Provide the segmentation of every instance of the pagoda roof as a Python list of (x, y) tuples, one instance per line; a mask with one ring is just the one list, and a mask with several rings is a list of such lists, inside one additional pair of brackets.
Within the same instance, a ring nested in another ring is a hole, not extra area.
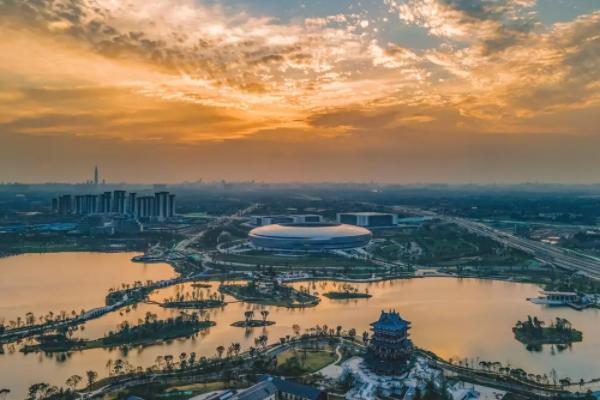
[(400, 317), (399, 313), (394, 310), (388, 312), (382, 311), (378, 321), (374, 322), (370, 324), (375, 330), (385, 330), (389, 331), (398, 330), (404, 330), (409, 328), (410, 323)]

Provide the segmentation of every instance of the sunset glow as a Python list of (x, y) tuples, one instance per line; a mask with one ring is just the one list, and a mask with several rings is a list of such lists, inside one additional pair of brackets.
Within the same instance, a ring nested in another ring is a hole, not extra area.
[[(447, 181), (597, 181), (596, 166), (600, 104), (600, 7), (596, 1), (524, 0), (469, 0), (279, 1), (117, 0), (2, 0), (0, 6), (0, 180), (46, 181), (58, 176), (73, 181), (88, 173), (89, 165), (103, 162), (112, 179), (130, 181), (262, 178), (267, 181), (298, 180), (377, 180), (391, 182)], [(122, 170), (134, 159), (136, 166)]]

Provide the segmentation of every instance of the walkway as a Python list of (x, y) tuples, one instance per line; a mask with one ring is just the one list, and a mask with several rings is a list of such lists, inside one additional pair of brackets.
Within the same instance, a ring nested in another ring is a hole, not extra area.
[(343, 368), (339, 364), (342, 359), (343, 355), (341, 352), (341, 343), (336, 346), (335, 351), (337, 355), (337, 359), (331, 364), (314, 373), (315, 374), (320, 374), (327, 378), (331, 379), (336, 380), (341, 376), (343, 372)]

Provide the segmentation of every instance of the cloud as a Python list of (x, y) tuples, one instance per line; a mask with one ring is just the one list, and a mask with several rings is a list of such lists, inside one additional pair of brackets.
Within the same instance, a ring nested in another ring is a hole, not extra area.
[(390, 9), (397, 13), (400, 19), (406, 23), (415, 24), (425, 28), (433, 35), (471, 43), (479, 42), (487, 53), (503, 49), (527, 39), (529, 33), (535, 29), (538, 23), (532, 10), (535, 1), (523, 0), (497, 0), (493, 1), (483, 0), (384, 0)]
[[(193, 0), (36, 0), (2, 0), (0, 6), (0, 129), (24, 134), (87, 135), (143, 141), (158, 140), (167, 142), (224, 141), (285, 131), (313, 137), (343, 137), (362, 129), (396, 129), (403, 132), (468, 132), (472, 134), (567, 131), (573, 122), (565, 112), (596, 107), (600, 93), (599, 11), (568, 21), (542, 27), (536, 16), (533, 0), (382, 0), (399, 19), (403, 28), (415, 26), (440, 40), (428, 47), (412, 45), (410, 34), (378, 35), (376, 30), (397, 25), (399, 20), (375, 19), (364, 9), (283, 21), (270, 15), (258, 15)], [(551, 124), (545, 124), (542, 116), (563, 115)]]
[(520, 118), (528, 118), (540, 113), (549, 113), (597, 104), (600, 93), (593, 83), (600, 79), (600, 12), (581, 16), (570, 22), (557, 24), (542, 32), (531, 34), (528, 40), (497, 53), (489, 54), (476, 47), (458, 49), (452, 45), (428, 51), (425, 58), (456, 78), (446, 81), (445, 93), (454, 93), (453, 101), (461, 112), (476, 118), (513, 120)]

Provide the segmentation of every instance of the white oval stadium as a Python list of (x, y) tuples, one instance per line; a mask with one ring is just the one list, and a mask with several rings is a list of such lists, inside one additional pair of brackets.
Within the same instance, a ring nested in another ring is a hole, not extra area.
[(313, 252), (364, 247), (371, 241), (372, 233), (367, 229), (353, 225), (330, 223), (291, 223), (289, 224), (273, 224), (255, 228), (249, 232), (249, 239), (253, 246), (260, 249), (283, 251), (309, 251)]

